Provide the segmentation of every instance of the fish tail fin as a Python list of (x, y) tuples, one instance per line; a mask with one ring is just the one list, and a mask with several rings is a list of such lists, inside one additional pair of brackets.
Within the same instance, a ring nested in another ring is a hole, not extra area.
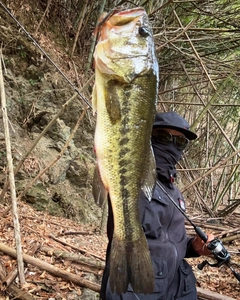
[(126, 241), (120, 240), (115, 237), (113, 239), (111, 248), (110, 267), (110, 285), (112, 292), (116, 292), (117, 294), (121, 294), (126, 292), (129, 284), (130, 283), (134, 292), (138, 293), (147, 294), (152, 294), (154, 287), (154, 277), (153, 268), (145, 236), (143, 235), (139, 240), (135, 241)]

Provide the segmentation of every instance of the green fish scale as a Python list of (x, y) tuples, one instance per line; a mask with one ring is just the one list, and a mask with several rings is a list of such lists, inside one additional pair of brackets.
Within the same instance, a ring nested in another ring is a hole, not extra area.
[[(138, 240), (142, 233), (141, 225), (139, 220), (137, 199), (138, 199), (143, 176), (146, 169), (150, 150), (150, 142), (145, 136), (150, 136), (155, 108), (156, 80), (156, 76), (152, 73), (147, 75), (138, 77), (130, 84), (124, 84), (115, 80), (110, 80), (105, 83), (105, 91), (113, 91), (109, 100), (109, 93), (104, 93), (105, 104), (98, 108), (98, 121), (102, 127), (102, 132), (101, 145), (97, 146), (98, 151), (102, 153), (103, 159), (99, 160), (100, 171), (104, 169), (103, 181), (107, 183), (110, 195), (114, 216), (114, 221), (115, 225), (114, 234), (120, 239), (133, 241)], [(114, 110), (114, 115), (110, 114)]]

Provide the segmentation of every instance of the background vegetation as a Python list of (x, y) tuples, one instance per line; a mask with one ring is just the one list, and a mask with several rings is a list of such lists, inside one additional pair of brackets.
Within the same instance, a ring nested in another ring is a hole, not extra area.
[[(7, 0), (3, 2), (56, 63), (76, 87), (81, 88), (93, 76), (92, 58), (95, 42), (92, 34), (100, 14), (104, 11), (109, 11), (117, 7), (126, 8), (141, 6), (145, 8), (151, 20), (154, 32), (157, 55), (161, 73), (158, 101), (158, 111), (165, 111), (173, 110), (184, 116), (189, 122), (198, 135), (198, 139), (189, 146), (179, 166), (179, 183), (182, 188), (184, 195), (190, 199), (191, 206), (206, 210), (211, 217), (218, 216), (224, 217), (234, 211), (240, 203), (239, 167), (240, 119), (240, 93), (239, 86), (240, 64), (240, 4), (238, 0), (178, 0), (120, 1), (104, 0), (100, 1), (78, 0), (48, 0), (35, 1)], [(4, 41), (3, 48), (6, 53), (13, 48), (23, 57), (31, 56), (33, 51), (24, 45), (25, 35), (21, 32), (21, 37), (15, 37), (14, 41)], [(92, 80), (81, 95), (91, 104)], [(42, 78), (29, 78), (31, 85), (37, 85)], [(90, 121), (93, 126), (89, 129), (92, 135), (95, 119), (89, 115)], [(86, 103), (81, 98), (82, 104), (78, 107), (83, 107)], [(85, 146), (90, 148), (89, 141), (86, 141)], [(17, 26), (12, 19), (11, 26)], [(39, 56), (44, 55), (37, 50)], [(54, 37), (54, 43), (49, 43)]]

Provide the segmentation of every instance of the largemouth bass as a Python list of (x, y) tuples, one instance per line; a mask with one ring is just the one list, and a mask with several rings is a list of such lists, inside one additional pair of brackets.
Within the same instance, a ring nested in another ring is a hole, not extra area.
[[(111, 290), (119, 294), (125, 293), (130, 283), (134, 292), (146, 294), (154, 291), (154, 277), (152, 264), (147, 243), (139, 217), (138, 199), (141, 189), (147, 182), (146, 178), (155, 168), (150, 139), (155, 112), (158, 86), (158, 64), (155, 55), (153, 38), (147, 15), (143, 8), (136, 8), (123, 11), (117, 11), (102, 19), (98, 28), (98, 41), (94, 52), (95, 82), (93, 94), (93, 108), (97, 113), (97, 120), (95, 132), (95, 149), (99, 173), (104, 187), (110, 197), (114, 220), (114, 232), (111, 246), (110, 263), (110, 274), (109, 278)], [(154, 183), (149, 183), (150, 190)]]

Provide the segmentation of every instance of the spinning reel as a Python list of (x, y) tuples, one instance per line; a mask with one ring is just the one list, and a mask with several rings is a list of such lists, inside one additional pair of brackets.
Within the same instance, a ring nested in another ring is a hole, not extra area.
[[(236, 272), (230, 264), (230, 259), (231, 257), (229, 253), (222, 243), (219, 239), (215, 239), (211, 241), (210, 241), (207, 247), (212, 253), (217, 262), (215, 263), (211, 263), (206, 260), (205, 260), (201, 263), (198, 265), (198, 269), (201, 270), (207, 265), (211, 266), (212, 267), (219, 267), (225, 264), (229, 267), (232, 272), (239, 282), (240, 280), (240, 273)], [(197, 230), (196, 233), (198, 234)], [(207, 240), (203, 241), (206, 242)]]

